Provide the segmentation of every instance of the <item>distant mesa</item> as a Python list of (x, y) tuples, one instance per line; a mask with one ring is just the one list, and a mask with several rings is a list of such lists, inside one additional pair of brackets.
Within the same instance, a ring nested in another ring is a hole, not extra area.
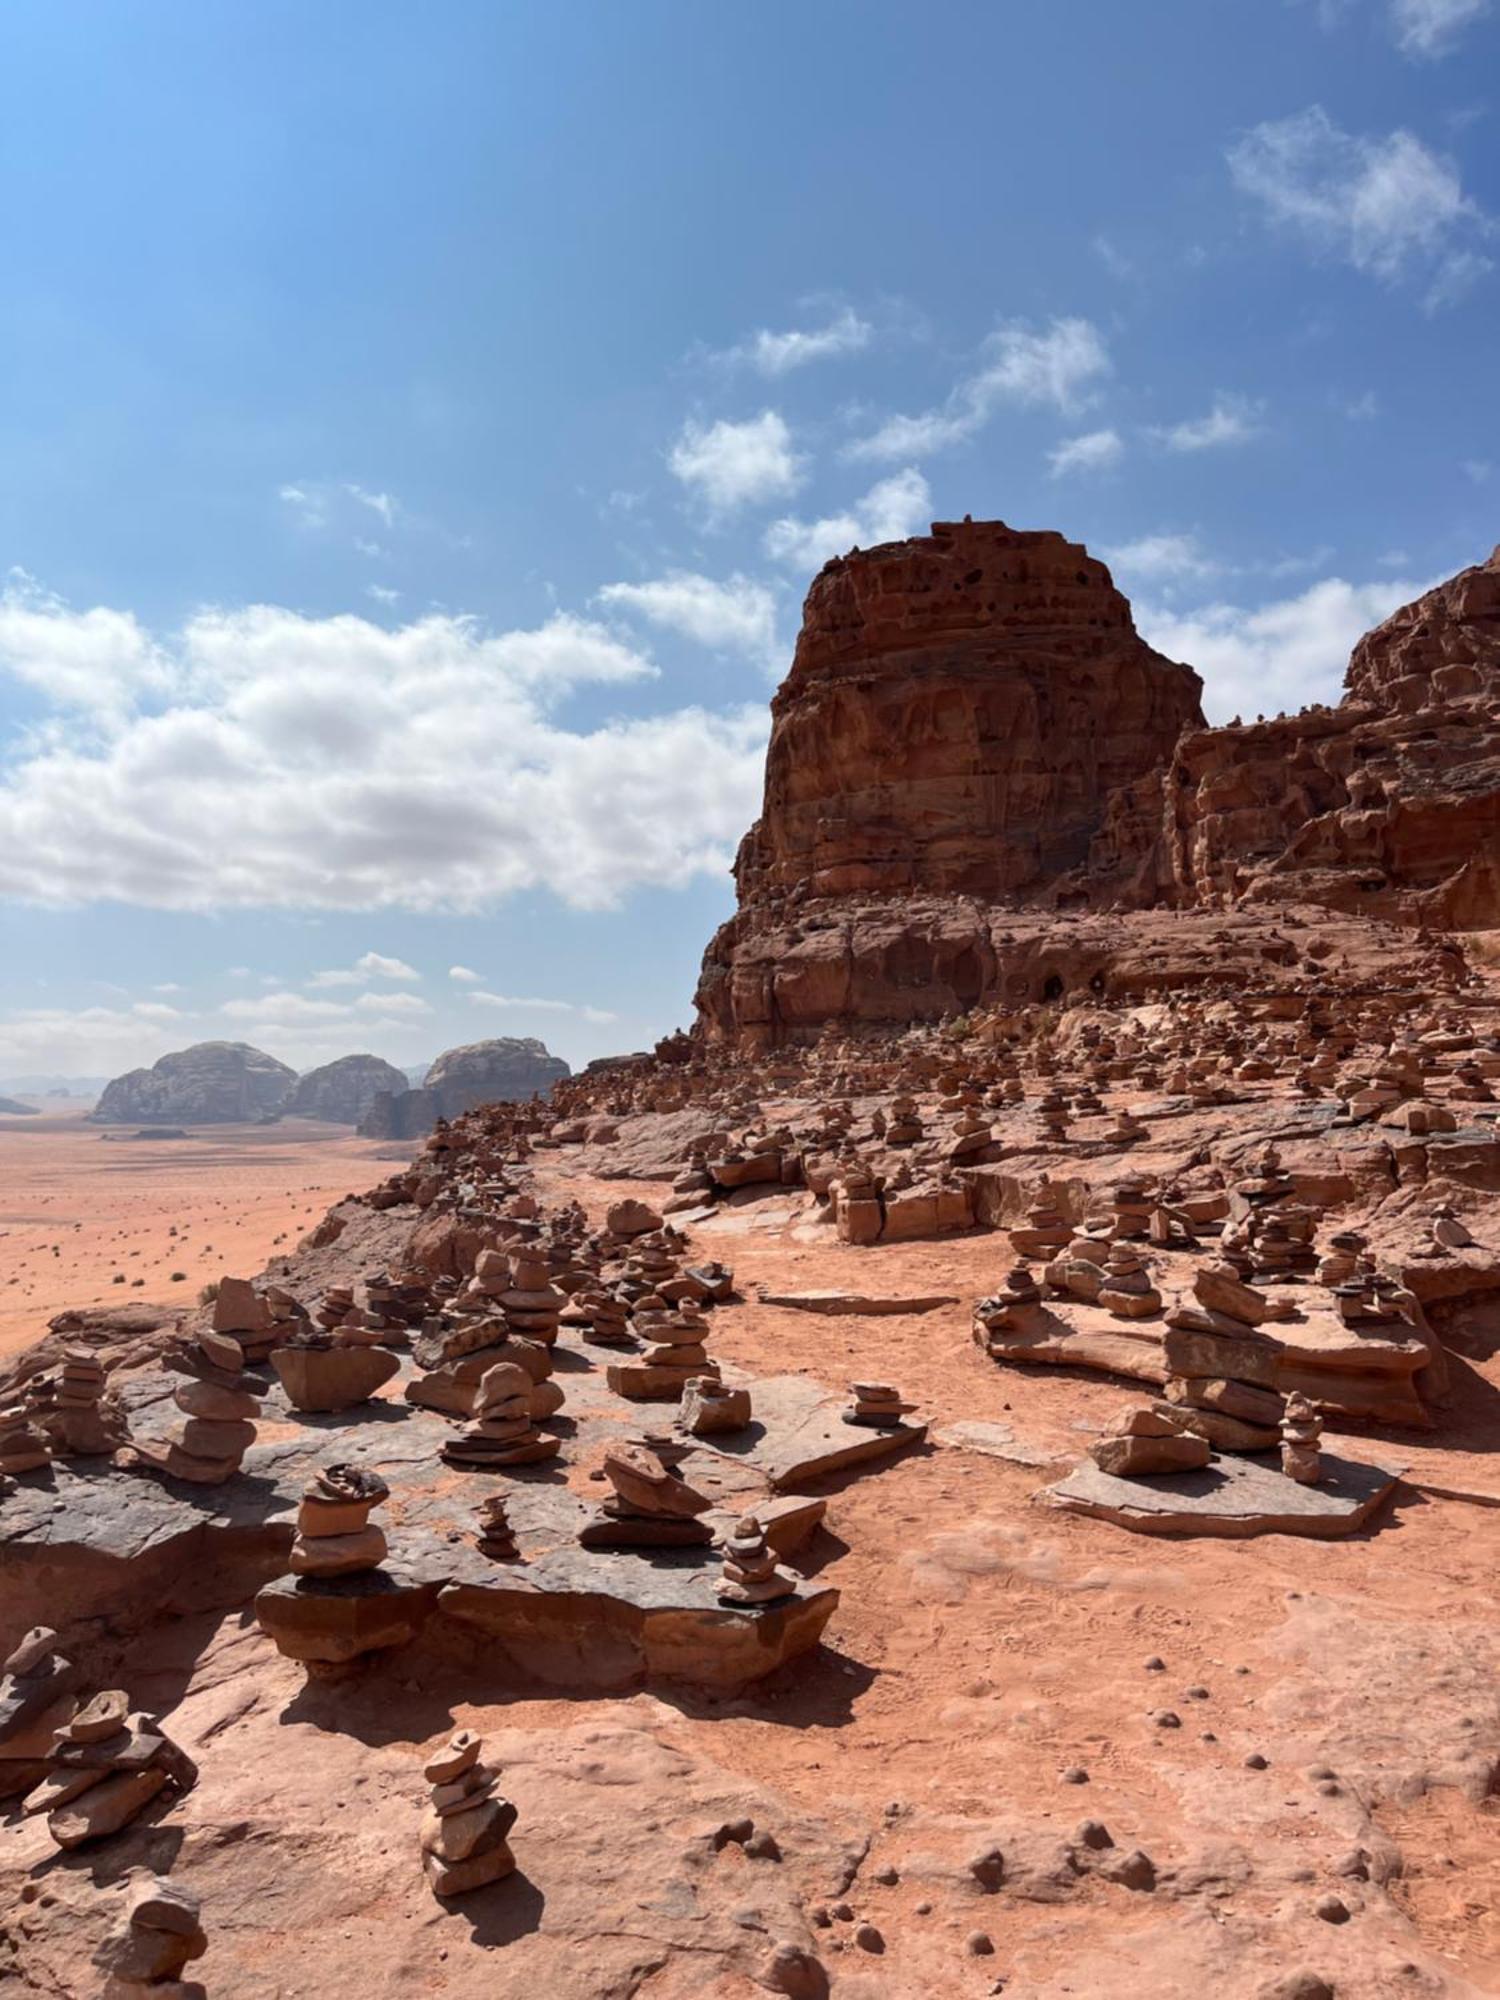
[(243, 1123), (276, 1117), (297, 1081), (296, 1071), (268, 1054), (242, 1042), (206, 1042), (162, 1056), (153, 1066), (130, 1071), (108, 1083), (89, 1119), (97, 1123), (141, 1125)]
[(284, 1115), (358, 1126), (380, 1093), (400, 1094), (408, 1088), (407, 1076), (401, 1069), (370, 1053), (348, 1055), (306, 1072), (299, 1079), (283, 1107)]
[(537, 1038), (498, 1038), (447, 1050), (436, 1059), (419, 1088), (382, 1091), (359, 1123), (359, 1135), (379, 1139), (409, 1139), (425, 1136), (438, 1118), (452, 1119), (482, 1103), (546, 1096), (554, 1083), (571, 1075), (569, 1064), (551, 1054)]
[(0, 1116), (38, 1116), (38, 1107), (7, 1097), (0, 1097)]

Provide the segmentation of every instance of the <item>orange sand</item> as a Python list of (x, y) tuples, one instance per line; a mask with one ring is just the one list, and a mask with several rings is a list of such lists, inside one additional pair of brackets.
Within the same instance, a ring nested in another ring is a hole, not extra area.
[(279, 1249), (294, 1244), (341, 1194), (370, 1187), (393, 1169), (383, 1159), (410, 1153), (354, 1137), (348, 1128), (295, 1119), (278, 1125), (197, 1127), (184, 1139), (137, 1140), (133, 1128), (95, 1127), (73, 1112), (0, 1121), (0, 1354), (15, 1352), (43, 1334), (50, 1318), (65, 1308), (133, 1301), (191, 1303), (201, 1286), (225, 1274), (252, 1275)]

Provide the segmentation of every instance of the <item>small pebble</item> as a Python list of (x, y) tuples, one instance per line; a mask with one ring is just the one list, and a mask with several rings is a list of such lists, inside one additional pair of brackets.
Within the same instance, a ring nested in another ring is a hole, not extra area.
[(885, 1946), (883, 1935), (875, 1925), (866, 1921), (860, 1923), (853, 1932), (854, 1941), (860, 1948), (873, 1954), (883, 1953)]
[(932, 1910), (932, 1905), (930, 1901), (923, 1899), (914, 1906), (915, 1914), (921, 1916), (925, 1916), (930, 1914)]
[(1322, 1920), (1332, 1924), (1342, 1924), (1349, 1920), (1351, 1913), (1347, 1905), (1336, 1895), (1328, 1894), (1319, 1898), (1314, 1905), (1314, 1914)]
[(976, 1930), (969, 1933), (965, 1941), (965, 1947), (967, 1954), (975, 1956), (986, 1956), (993, 1955), (995, 1947), (989, 1934), (982, 1930)]
[(852, 1906), (846, 1901), (839, 1901), (830, 1906), (830, 1912), (831, 1917), (840, 1921), (851, 1921), (853, 1916)]
[(1167, 1710), (1153, 1712), (1152, 1720), (1158, 1728), (1169, 1729), (1176, 1729), (1181, 1727), (1180, 1717), (1174, 1712)]
[(1075, 1844), (1097, 1851), (1112, 1847), (1114, 1843), (1106, 1827), (1099, 1820), (1083, 1820), (1075, 1830), (1073, 1837)]
[(895, 1867), (888, 1864), (874, 1872), (874, 1880), (883, 1885), (892, 1886), (899, 1882), (899, 1873)]
[(1196, 1700), (1207, 1700), (1211, 1698), (1209, 1689), (1201, 1685), (1194, 1685), (1185, 1690), (1185, 1698)]
[(1258, 1771), (1268, 1768), (1268, 1760), (1262, 1753), (1252, 1752), (1245, 1757), (1244, 1764), (1245, 1768)]
[(1061, 1782), (1071, 1785), (1082, 1785), (1089, 1783), (1089, 1774), (1085, 1768), (1078, 1766), (1064, 1768), (1060, 1775)]
[(1166, 1670), (1166, 1663), (1160, 1656), (1152, 1655), (1144, 1663), (1144, 1670), (1151, 1672), (1162, 1672)]

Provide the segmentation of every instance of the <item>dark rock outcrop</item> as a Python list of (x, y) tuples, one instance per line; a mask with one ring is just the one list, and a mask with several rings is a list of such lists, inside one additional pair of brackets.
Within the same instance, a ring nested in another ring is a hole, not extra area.
[(406, 1074), (387, 1061), (371, 1054), (360, 1053), (340, 1058), (302, 1074), (285, 1104), (284, 1114), (358, 1126), (381, 1092), (400, 1093), (407, 1088)]
[(408, 1139), (425, 1135), (438, 1118), (452, 1119), (482, 1103), (526, 1100), (534, 1096), (546, 1096), (554, 1083), (571, 1075), (568, 1063), (550, 1054), (537, 1038), (497, 1038), (448, 1050), (435, 1059), (420, 1089), (380, 1091), (357, 1126), (361, 1136), (383, 1139)]
[(189, 1124), (248, 1122), (278, 1115), (296, 1082), (295, 1070), (264, 1052), (241, 1042), (206, 1042), (162, 1056), (153, 1066), (128, 1072), (109, 1083), (89, 1117), (98, 1123)]
[(0, 1097), (0, 1116), (38, 1116), (38, 1107), (6, 1097)]

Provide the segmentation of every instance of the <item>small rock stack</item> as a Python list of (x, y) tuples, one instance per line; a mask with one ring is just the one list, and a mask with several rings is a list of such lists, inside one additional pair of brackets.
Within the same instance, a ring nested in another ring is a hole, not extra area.
[(602, 1285), (596, 1285), (580, 1292), (575, 1299), (575, 1309), (579, 1322), (589, 1328), (589, 1338), (594, 1344), (619, 1348), (633, 1348), (636, 1344), (630, 1325), (629, 1309), (624, 1300)]
[(215, 1334), (229, 1336), (239, 1344), (244, 1364), (258, 1365), (266, 1360), (273, 1347), (284, 1342), (289, 1329), (278, 1326), (267, 1300), (258, 1294), (249, 1280), (227, 1276), (219, 1280), (214, 1302), (212, 1329)]
[(1027, 1223), (1010, 1228), (1008, 1234), (1012, 1248), (1020, 1259), (1049, 1263), (1072, 1242), (1073, 1230), (1051, 1193), (1050, 1185), (1044, 1180), (1038, 1192), (1037, 1202), (1027, 1210)]
[(1162, 1304), (1161, 1294), (1153, 1285), (1142, 1257), (1125, 1243), (1117, 1241), (1111, 1247), (1104, 1268), (1104, 1284), (1098, 1294), (1097, 1303), (1117, 1317), (1132, 1319), (1148, 1317), (1160, 1311)]
[(1283, 1473), (1298, 1483), (1309, 1485), (1318, 1483), (1321, 1470), (1320, 1442), (1323, 1425), (1312, 1404), (1302, 1395), (1294, 1393), (1287, 1398), (1281, 1426), (1281, 1464)]
[(388, 1541), (380, 1524), (369, 1521), (372, 1510), (389, 1496), (387, 1481), (369, 1469), (338, 1462), (314, 1474), (304, 1488), (298, 1511), (297, 1528), (289, 1564), (294, 1575), (326, 1578), (352, 1574), (377, 1568), (388, 1554)]
[(742, 1429), (751, 1419), (751, 1395), (748, 1388), (731, 1388), (715, 1376), (698, 1376), (689, 1380), (684, 1389), (676, 1420), (676, 1427), (685, 1435), (699, 1437)]
[(119, 1923), (95, 1954), (93, 1963), (108, 1976), (101, 2000), (135, 2000), (135, 1996), (157, 1996), (157, 2000), (203, 2000), (204, 1988), (197, 1982), (183, 1982), (180, 1977), (188, 1963), (202, 1956), (207, 1947), (197, 1896), (161, 1878), (148, 1878), (130, 1889)]
[(514, 1336), (552, 1346), (558, 1338), (560, 1314), (565, 1301), (564, 1295), (551, 1284), (549, 1261), (544, 1251), (529, 1245), (514, 1251), (510, 1261), (510, 1283), (500, 1296), (508, 1330)]
[(28, 1817), (45, 1811), (51, 1838), (67, 1851), (113, 1834), (130, 1824), (169, 1786), (185, 1792), (197, 1781), (197, 1767), (148, 1715), (130, 1712), (128, 1694), (112, 1689), (96, 1696), (54, 1733), (48, 1777), (27, 1796), (23, 1808)]
[(747, 1607), (762, 1607), (796, 1594), (798, 1579), (794, 1573), (778, 1566), (759, 1517), (748, 1515), (739, 1519), (723, 1542), (724, 1562), (716, 1593), (722, 1602)]
[(107, 1456), (122, 1442), (123, 1429), (118, 1416), (102, 1407), (107, 1373), (95, 1354), (86, 1348), (71, 1348), (64, 1352), (57, 1397), (49, 1427), (56, 1452), (66, 1456)]
[(580, 1533), (581, 1546), (592, 1549), (695, 1547), (711, 1545), (712, 1533), (699, 1517), (708, 1511), (712, 1502), (677, 1475), (677, 1470), (690, 1448), (671, 1439), (653, 1438), (609, 1449), (604, 1455), (603, 1472), (614, 1490), (595, 1517), (585, 1524)]
[(472, 1423), (442, 1446), (442, 1459), (453, 1465), (483, 1469), (505, 1468), (539, 1462), (555, 1457), (561, 1449), (561, 1440), (539, 1432), (532, 1417), (534, 1386), (527, 1371), (517, 1363), (499, 1362), (488, 1368), (477, 1386)]
[(4, 1662), (0, 1683), (0, 1799), (29, 1791), (47, 1776), (54, 1733), (76, 1713), (78, 1670), (57, 1648), (57, 1633), (49, 1628), (37, 1627), (27, 1633)]
[(479, 1762), (483, 1740), (471, 1731), (460, 1730), (442, 1751), (424, 1765), (424, 1775), (431, 1787), (429, 1811), (422, 1824), (421, 1842), (424, 1870), (436, 1896), (449, 1897), (475, 1890), (512, 1873), (516, 1864), (507, 1839), (517, 1820), (517, 1807), (494, 1792), (498, 1773)]
[(486, 1497), (477, 1511), (476, 1545), (482, 1554), (495, 1561), (514, 1561), (520, 1559), (514, 1533), (509, 1521), (508, 1502), (504, 1494), (497, 1493)]
[(899, 1390), (887, 1384), (865, 1381), (855, 1381), (849, 1386), (853, 1402), (842, 1414), (844, 1423), (882, 1429), (898, 1427), (907, 1413), (916, 1406), (902, 1401)]
[(675, 1310), (638, 1308), (635, 1319), (636, 1330), (644, 1344), (636, 1360), (610, 1365), (606, 1373), (609, 1386), (615, 1393), (637, 1401), (678, 1401), (690, 1379), (718, 1375), (718, 1366), (708, 1355), (703, 1341), (709, 1327), (706, 1318), (697, 1309), (685, 1304)]
[(49, 1445), (43, 1432), (33, 1426), (23, 1404), (0, 1408), (0, 1476), (15, 1476), (44, 1468), (50, 1461)]
[(248, 1449), (256, 1441), (255, 1421), (262, 1408), (253, 1390), (257, 1384), (244, 1373), (244, 1352), (236, 1339), (214, 1332), (202, 1332), (195, 1342), (177, 1342), (163, 1355), (166, 1368), (191, 1379), (174, 1392), (174, 1402), (187, 1418), (178, 1437), (166, 1444), (135, 1442), (136, 1455), (159, 1471), (196, 1484), (220, 1484), (237, 1473)]
[(1178, 1420), (1149, 1407), (1137, 1407), (1124, 1411), (1108, 1432), (1089, 1448), (1090, 1456), (1102, 1472), (1118, 1477), (1134, 1477), (1192, 1470), (1208, 1465), (1212, 1454), (1208, 1441), (1199, 1435), (1183, 1432)]

